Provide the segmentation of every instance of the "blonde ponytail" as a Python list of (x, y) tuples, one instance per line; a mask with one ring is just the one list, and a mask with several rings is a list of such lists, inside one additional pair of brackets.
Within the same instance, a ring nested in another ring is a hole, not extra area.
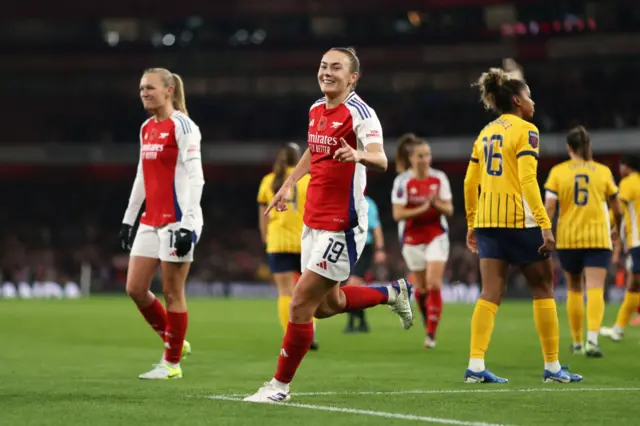
[(173, 73), (167, 69), (163, 68), (149, 68), (144, 71), (144, 74), (153, 73), (159, 74), (165, 87), (174, 87), (174, 91), (172, 97), (172, 105), (174, 109), (180, 111), (188, 116), (188, 112), (186, 106), (186, 99), (183, 81), (179, 74)]
[(172, 73), (172, 77), (174, 81), (174, 93), (172, 102), (174, 109), (182, 112), (188, 116), (188, 112), (186, 106), (186, 98), (185, 94), (183, 81), (181, 77), (177, 73)]

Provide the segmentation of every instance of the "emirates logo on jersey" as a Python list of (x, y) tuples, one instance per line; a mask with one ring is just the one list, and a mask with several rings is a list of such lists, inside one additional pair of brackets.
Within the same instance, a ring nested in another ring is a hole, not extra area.
[(328, 120), (327, 120), (326, 116), (322, 116), (318, 122), (317, 129), (318, 131), (322, 131), (326, 129), (327, 123)]

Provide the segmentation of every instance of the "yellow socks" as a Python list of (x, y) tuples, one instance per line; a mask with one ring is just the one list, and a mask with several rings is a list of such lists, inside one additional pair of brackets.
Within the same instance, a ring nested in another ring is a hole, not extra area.
[(633, 314), (636, 310), (640, 302), (640, 293), (627, 291), (624, 298), (622, 305), (620, 306), (616, 322), (616, 326), (619, 330), (623, 330), (628, 324)]
[(584, 309), (583, 295), (582, 291), (579, 292), (575, 291), (568, 291), (567, 296), (567, 311), (570, 329), (574, 345), (575, 344), (583, 344), (583, 339)]
[(598, 336), (602, 323), (605, 309), (604, 294), (604, 289), (592, 288), (587, 290), (587, 328), (588, 332), (587, 341), (597, 345), (598, 343)]
[(290, 308), (291, 298), (290, 296), (278, 296), (278, 315), (280, 323), (284, 333), (286, 333), (288, 323), (289, 323)]
[(472, 318), (471, 325), (471, 333), (470, 356), (469, 369), (476, 372), (485, 370), (484, 361), (484, 356), (489, 344), (494, 327), (496, 313), (499, 305), (478, 298)]
[(534, 320), (539, 336), (545, 363), (545, 369), (554, 372), (560, 371), (559, 356), (559, 325), (555, 301), (552, 297), (547, 299), (534, 299), (533, 304)]

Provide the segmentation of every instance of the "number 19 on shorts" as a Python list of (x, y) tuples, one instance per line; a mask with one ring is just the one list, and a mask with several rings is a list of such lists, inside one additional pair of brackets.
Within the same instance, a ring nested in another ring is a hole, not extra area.
[(329, 262), (333, 263), (337, 263), (345, 247), (345, 244), (339, 241), (334, 240), (332, 237), (328, 239), (329, 242), (326, 248), (322, 257)]

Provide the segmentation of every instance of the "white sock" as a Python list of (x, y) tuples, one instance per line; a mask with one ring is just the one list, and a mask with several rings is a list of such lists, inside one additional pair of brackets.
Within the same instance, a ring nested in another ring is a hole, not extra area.
[(388, 300), (387, 304), (392, 304), (396, 302), (398, 293), (396, 289), (391, 285), (387, 285), (386, 287), (388, 292)]
[(599, 332), (597, 331), (588, 331), (587, 334), (587, 341), (595, 345), (599, 344), (598, 343), (598, 336)]
[(472, 371), (477, 373), (481, 372), (485, 370), (485, 364), (484, 359), (472, 358), (470, 358), (469, 361), (468, 369)]
[(616, 325), (613, 327), (614, 331), (615, 332), (619, 334), (623, 333), (623, 328), (617, 325)]
[(547, 370), (553, 373), (556, 373), (560, 371), (561, 370), (561, 366), (558, 360), (554, 362), (545, 362), (544, 366), (545, 370)]
[(290, 386), (288, 383), (284, 383), (279, 381), (274, 378), (271, 380), (271, 384), (279, 390), (283, 391), (284, 392), (289, 393), (289, 390)]

